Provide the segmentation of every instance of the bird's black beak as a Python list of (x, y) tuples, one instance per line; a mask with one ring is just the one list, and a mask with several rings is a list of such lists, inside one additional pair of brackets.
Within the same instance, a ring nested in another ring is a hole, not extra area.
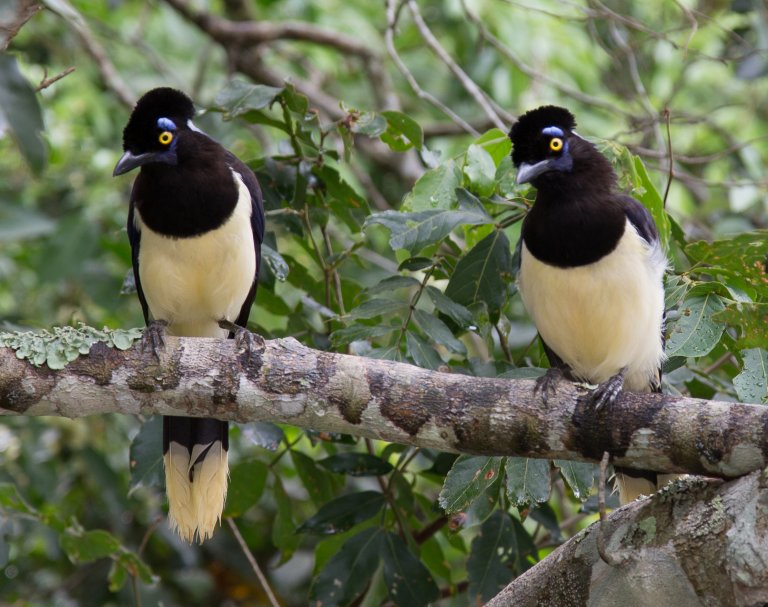
[(126, 173), (138, 167), (151, 162), (155, 160), (157, 154), (153, 152), (135, 155), (131, 151), (126, 151), (116, 165), (113, 171), (113, 177)]
[(552, 159), (546, 159), (533, 164), (522, 162), (518, 168), (517, 177), (517, 184), (529, 183), (535, 178), (549, 170)]

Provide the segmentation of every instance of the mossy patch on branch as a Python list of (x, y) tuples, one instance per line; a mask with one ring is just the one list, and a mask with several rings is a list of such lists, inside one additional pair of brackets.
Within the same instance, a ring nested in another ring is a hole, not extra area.
[(61, 369), (81, 355), (88, 354), (93, 343), (102, 342), (108, 346), (123, 350), (130, 348), (134, 342), (142, 337), (143, 329), (137, 328), (112, 330), (105, 327), (100, 330), (80, 323), (77, 327), (55, 327), (51, 330), (4, 332), (0, 332), (0, 345), (13, 349), (18, 359), (25, 359), (35, 366), (46, 364), (51, 369), (56, 370)]

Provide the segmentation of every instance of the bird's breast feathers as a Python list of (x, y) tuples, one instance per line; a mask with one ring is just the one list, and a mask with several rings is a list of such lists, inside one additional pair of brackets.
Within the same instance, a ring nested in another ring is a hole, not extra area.
[(661, 337), (664, 308), (663, 274), (666, 267), (666, 260), (658, 242), (649, 243), (640, 236), (628, 219), (624, 232), (613, 251), (592, 263), (575, 267), (561, 268), (540, 261), (534, 257), (523, 243), (519, 279), (519, 287), (523, 301), (543, 340), (573, 371), (578, 378), (594, 383), (602, 382), (627, 366), (626, 388), (645, 392), (664, 358)]
[(251, 224), (252, 203), (248, 190), (239, 174), (232, 171), (238, 190), (238, 201), (230, 217), (218, 228), (194, 237), (184, 238), (171, 238), (154, 232), (144, 224), (138, 211), (134, 216), (135, 225), (141, 236), (139, 255), (139, 276), (151, 317), (168, 321), (169, 334), (183, 336), (225, 337), (228, 332), (218, 327), (217, 321), (225, 318), (231, 321), (236, 319), (253, 283), (256, 270), (256, 254)]

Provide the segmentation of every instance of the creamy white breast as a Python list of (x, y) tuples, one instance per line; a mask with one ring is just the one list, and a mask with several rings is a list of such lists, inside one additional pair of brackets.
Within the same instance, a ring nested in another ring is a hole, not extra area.
[(135, 225), (141, 234), (139, 257), (139, 275), (152, 319), (167, 320), (169, 334), (181, 336), (224, 337), (228, 334), (216, 324), (221, 319), (235, 321), (253, 283), (256, 266), (256, 257), (250, 219), (252, 211), (250, 195), (240, 176), (233, 172), (238, 188), (238, 202), (232, 214), (223, 225), (216, 229), (195, 237), (174, 239), (154, 232), (144, 224), (138, 212), (134, 216)]
[(561, 268), (544, 263), (535, 258), (523, 243), (519, 279), (519, 289), (525, 306), (545, 343), (582, 379), (594, 383), (602, 382), (627, 366), (626, 389), (638, 391), (647, 391), (664, 357), (661, 336), (664, 307), (663, 275), (666, 267), (666, 260), (659, 246), (652, 246), (640, 237), (633, 225), (627, 220), (623, 236), (613, 251), (594, 263), (577, 267)]

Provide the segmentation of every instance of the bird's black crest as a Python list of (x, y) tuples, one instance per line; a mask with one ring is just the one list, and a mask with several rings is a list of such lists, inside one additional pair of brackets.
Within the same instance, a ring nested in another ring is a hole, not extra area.
[(157, 120), (162, 117), (171, 119), (181, 127), (194, 117), (195, 113), (194, 105), (189, 97), (181, 91), (167, 87), (151, 89), (139, 99), (123, 132), (123, 146), (125, 150), (138, 151), (146, 151), (155, 146), (156, 133), (158, 129)]
[(547, 127), (554, 126), (559, 127), (565, 131), (573, 131), (576, 125), (575, 118), (567, 109), (557, 106), (547, 105), (531, 110), (522, 115), (512, 127), (509, 135), (513, 144), (512, 160), (516, 167), (530, 156), (528, 146), (539, 140), (542, 130)]

